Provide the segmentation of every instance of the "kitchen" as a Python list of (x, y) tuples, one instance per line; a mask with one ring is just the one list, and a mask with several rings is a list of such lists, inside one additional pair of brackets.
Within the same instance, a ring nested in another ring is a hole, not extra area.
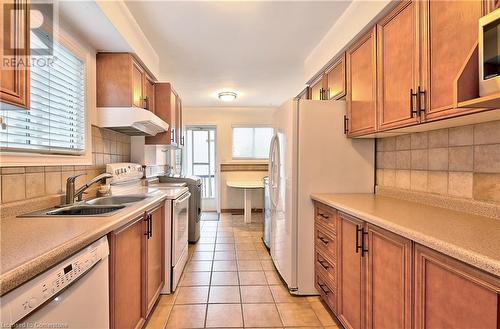
[(498, 328), (500, 321), (500, 3), (496, 0), (450, 1), (200, 2), (141, 1), (47, 1), (8, 0), (2, 2), (2, 71), (0, 97), (0, 214), (0, 321), (4, 327), (157, 328)]

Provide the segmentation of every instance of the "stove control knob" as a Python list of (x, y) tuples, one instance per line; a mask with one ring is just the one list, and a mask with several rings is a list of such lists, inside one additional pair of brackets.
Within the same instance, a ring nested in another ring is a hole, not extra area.
[(28, 304), (29, 308), (33, 308), (37, 306), (37, 299), (32, 297), (32, 298), (29, 299)]

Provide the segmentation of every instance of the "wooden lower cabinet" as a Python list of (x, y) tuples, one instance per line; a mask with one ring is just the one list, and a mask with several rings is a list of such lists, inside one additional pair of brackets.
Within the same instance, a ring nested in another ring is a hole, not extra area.
[(366, 327), (372, 329), (398, 328), (408, 329), (412, 327), (411, 319), (412, 273), (412, 241), (372, 225), (366, 224), (367, 235), (365, 241), (367, 252), (366, 286), (367, 290), (366, 299), (367, 303), (366, 322)]
[(338, 317), (346, 329), (360, 329), (364, 328), (364, 291), (363, 287), (364, 279), (363, 270), (365, 259), (358, 248), (359, 244), (360, 229), (362, 229), (363, 222), (357, 219), (347, 215), (341, 214), (339, 218), (339, 262), (338, 266), (339, 270), (339, 290)]
[(144, 276), (143, 272), (144, 234), (146, 230), (146, 226), (142, 215), (131, 224), (109, 234), (110, 252), (110, 324), (111, 328), (141, 328), (146, 319), (143, 304)]
[(420, 245), (415, 246), (415, 304), (414, 308), (415, 318), (415, 329), (439, 329), (443, 328), (466, 329), (489, 329), (500, 328), (500, 280), (484, 273), (472, 267)]
[[(500, 278), (487, 273), (393, 233), (327, 206), (316, 202), (315, 207), (315, 281), (318, 292), (324, 301), (336, 315), (346, 329), (385, 329), (389, 328), (418, 329), (442, 329), (446, 328), (481, 329), (498, 329), (500, 322)], [(336, 221), (336, 232), (331, 231), (318, 217), (318, 213), (333, 214)], [(337, 246), (337, 254), (321, 245), (322, 240), (317, 237), (322, 237)]]
[(156, 301), (164, 284), (164, 277), (165, 269), (163, 260), (164, 258), (165, 248), (164, 207), (162, 206), (151, 212), (151, 220), (150, 229), (151, 233), (149, 239), (146, 239), (146, 314), (149, 314), (153, 308)]
[(162, 205), (148, 211), (125, 226), (112, 232), (108, 236), (110, 247), (110, 328), (133, 329), (142, 327), (154, 306), (163, 286), (165, 269), (164, 258), (165, 243), (164, 228), (164, 206)]

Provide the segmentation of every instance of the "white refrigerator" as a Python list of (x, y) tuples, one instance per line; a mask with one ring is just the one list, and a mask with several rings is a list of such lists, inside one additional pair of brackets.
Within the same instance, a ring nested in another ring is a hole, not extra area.
[(314, 212), (313, 203), (309, 196), (313, 193), (372, 193), (374, 189), (374, 164), (375, 152), (373, 139), (349, 139), (344, 135), (343, 118), (346, 112), (346, 103), (342, 101), (327, 101), (299, 100), (292, 99), (284, 103), (274, 114), (274, 123), (275, 133), (270, 146), (269, 178), (271, 207), (271, 256), (276, 267), (291, 293), (301, 295), (317, 294), (314, 284)]

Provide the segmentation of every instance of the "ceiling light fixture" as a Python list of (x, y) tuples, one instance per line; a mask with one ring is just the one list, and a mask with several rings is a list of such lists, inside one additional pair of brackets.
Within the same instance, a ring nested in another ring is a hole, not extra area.
[(218, 97), (221, 101), (228, 102), (234, 101), (237, 97), (237, 93), (230, 91), (224, 91), (218, 93)]

